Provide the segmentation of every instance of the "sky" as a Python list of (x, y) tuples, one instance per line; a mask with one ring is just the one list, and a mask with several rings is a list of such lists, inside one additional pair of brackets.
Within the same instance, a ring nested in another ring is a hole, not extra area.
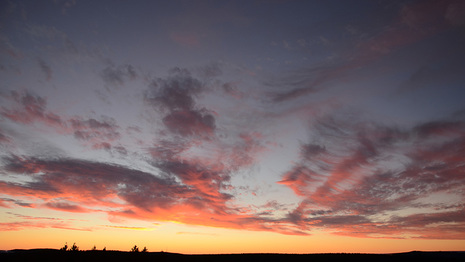
[(384, 253), (418, 250), (465, 250), (465, 0), (394, 1), (390, 0), (312, 1), (284, 0), (254, 1), (86, 1), (82, 0), (26, 1), (0, 0), (0, 249), (31, 248), (58, 248), (75, 242), (81, 249), (102, 248), (128, 251), (134, 244), (150, 250), (186, 253), (311, 253), (344, 252)]

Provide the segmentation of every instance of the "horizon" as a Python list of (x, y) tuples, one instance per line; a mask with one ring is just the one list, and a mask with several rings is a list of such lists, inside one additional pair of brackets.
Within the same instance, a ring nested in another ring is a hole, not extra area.
[(243, 261), (256, 261), (256, 259), (277, 261), (278, 260), (293, 259), (293, 261), (305, 261), (311, 258), (315, 261), (339, 261), (342, 259), (345, 261), (364, 261), (368, 259), (381, 259), (384, 261), (396, 260), (394, 261), (405, 261), (415, 259), (429, 260), (446, 259), (449, 261), (462, 261), (465, 255), (465, 252), (428, 252), (414, 251), (403, 253), (373, 254), (365, 253), (314, 253), (310, 254), (256, 253), (209, 254), (184, 254), (178, 253), (156, 252), (106, 251), (97, 250), (75, 251), (68, 252), (54, 249), (36, 249), (32, 250), (17, 250), (0, 252), (0, 256), (7, 261), (28, 261), (32, 259), (52, 260), (61, 259), (78, 259), (90, 261), (100, 261), (104, 259), (115, 261), (127, 261), (127, 259), (135, 258), (139, 261), (163, 258), (172, 261), (205, 261), (205, 259), (212, 260), (222, 259), (227, 261), (240, 258)]
[(128, 250), (98, 249), (89, 249), (67, 250), (63, 250), (59, 248), (34, 248), (30, 249), (18, 249), (4, 250), (0, 250), (0, 252), (23, 251), (36, 251), (45, 250), (65, 252), (115, 252), (138, 253), (163, 253), (179, 255), (263, 255), (261, 254), (268, 255), (327, 255), (325, 254), (332, 255), (336, 254), (353, 255), (390, 255), (397, 254), (420, 253), (465, 253), (465, 250), (455, 250), (445, 251), (437, 250), (433, 251), (413, 250), (403, 252), (385, 253), (352, 253), (342, 252), (320, 253), (181, 253), (165, 251), (162, 250), (158, 251), (152, 251), (147, 249), (146, 251), (133, 251), (132, 248)]
[(93, 247), (122, 251), (136, 244), (155, 250), (184, 254), (276, 253), (285, 254), (361, 253), (372, 254), (402, 253), (413, 251), (461, 251), (465, 245), (465, 1), (455, 0), (341, 1), (268, 0), (238, 1), (179, 0), (167, 1), (5, 0), (0, 2), (0, 192), (0, 250), (47, 248), (60, 248), (65, 243), (77, 243), (84, 251)]

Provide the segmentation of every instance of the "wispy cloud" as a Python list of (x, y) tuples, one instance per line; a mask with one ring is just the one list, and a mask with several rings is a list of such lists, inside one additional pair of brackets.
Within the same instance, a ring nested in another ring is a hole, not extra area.
[[(221, 174), (208, 170), (201, 170), (199, 166), (191, 166), (178, 163), (164, 163), (161, 174), (156, 175), (115, 165), (72, 159), (53, 159), (47, 160), (12, 157), (3, 160), (5, 165), (5, 170), (11, 173), (27, 174), (34, 177), (34, 181), (23, 183), (1, 182), (0, 187), (4, 193), (13, 196), (26, 196), (43, 199), (48, 202), (43, 207), (69, 212), (107, 212), (111, 215), (118, 215), (141, 219), (174, 220), (190, 224), (212, 225), (207, 216), (215, 220), (214, 225), (224, 225), (230, 227), (241, 227), (241, 223), (236, 222), (246, 218), (224, 204), (232, 197), (227, 194), (220, 192), (224, 178)], [(181, 178), (183, 183), (176, 183), (175, 176)], [(121, 212), (116, 210), (132, 209), (132, 212)], [(123, 200), (122, 204), (116, 204), (116, 199)]]
[(86, 231), (91, 231), (91, 229), (87, 228), (81, 228), (73, 227), (72, 223), (58, 222), (34, 222), (26, 221), (24, 222), (6, 222), (0, 223), (0, 230), (3, 231), (14, 231), (27, 229), (31, 229), (52, 228), (69, 230)]
[[(391, 57), (398, 51), (456, 26), (449, 21), (448, 17), (451, 9), (458, 5), (453, 1), (424, 1), (419, 3), (406, 3), (391, 20), (388, 25), (369, 37), (365, 36), (352, 43), (345, 42), (349, 46), (338, 51), (335, 58), (322, 61), (315, 65), (293, 71), (282, 77), (267, 81), (266, 84), (272, 87), (274, 91), (269, 94), (269, 98), (274, 102), (283, 102), (319, 92), (333, 86), (337, 83), (351, 81), (357, 74), (357, 70), (373, 66), (382, 59)], [(463, 66), (459, 61), (463, 61), (463, 52), (459, 51), (460, 47), (452, 44), (445, 49), (437, 49), (439, 53), (459, 54), (460, 59), (453, 55), (447, 55), (448, 64), (454, 60), (452, 68), (447, 64), (447, 68), (433, 69), (427, 66), (421, 68), (413, 74), (410, 80), (404, 83), (405, 88), (415, 88), (424, 84), (433, 79), (438, 82), (448, 81), (446, 75), (452, 75), (453, 79), (462, 78)], [(439, 56), (433, 60), (442, 60)]]
[(23, 201), (17, 199), (5, 198), (0, 198), (0, 206), (7, 207), (11, 206), (10, 205), (10, 203), (23, 207), (30, 207), (32, 208), (36, 206), (34, 204)]
[(89, 118), (85, 118), (78, 116), (68, 117), (52, 112), (47, 109), (47, 99), (40, 96), (34, 95), (27, 91), (19, 92), (13, 91), (3, 97), (14, 104), (9, 107), (3, 106), (0, 110), (0, 114), (14, 122), (29, 125), (33, 125), (36, 123), (40, 123), (60, 134), (72, 134), (78, 140), (86, 142), (95, 148), (99, 148), (104, 143), (108, 144), (120, 138), (119, 127), (113, 118), (102, 116), (101, 119)]
[(6, 222), (0, 223), (0, 230), (5, 231), (14, 231), (35, 228), (53, 228), (70, 230), (91, 231), (91, 228), (82, 228), (74, 227), (73, 222), (75, 222), (75, 219), (65, 219), (54, 217), (45, 217), (24, 215), (10, 212), (6, 213), (16, 218), (16, 221), (12, 222)]
[(143, 227), (124, 226), (109, 225), (105, 225), (102, 227), (106, 227), (120, 229), (130, 230), (143, 231), (151, 231), (155, 230), (155, 228)]
[(45, 123), (50, 126), (57, 128), (63, 128), (63, 122), (60, 116), (51, 112), (46, 111), (46, 99), (29, 93), (30, 92), (21, 92), (12, 91), (11, 93), (5, 96), (5, 98), (13, 101), (17, 104), (15, 109), (10, 109), (4, 106), (3, 106), (1, 110), (1, 114), (5, 117), (15, 122), (26, 124), (31, 124), (36, 121)]
[[(313, 227), (326, 227), (339, 234), (371, 236), (400, 237), (437, 238), (442, 231), (442, 238), (456, 239), (463, 235), (457, 234), (464, 225), (463, 220), (454, 218), (456, 213), (461, 215), (463, 207), (460, 203), (465, 196), (461, 193), (465, 179), (461, 162), (464, 148), (464, 130), (463, 121), (436, 121), (420, 124), (410, 129), (401, 130), (367, 122), (349, 122), (332, 117), (319, 120), (314, 128), (322, 144), (316, 145), (311, 142), (302, 146), (301, 161), (285, 174), (279, 183), (289, 187), (304, 200), (299, 207), (289, 213), (289, 220), (299, 226), (309, 229)], [(448, 208), (450, 203), (439, 200), (435, 204), (421, 207), (417, 205), (433, 194), (454, 195), (458, 201), (455, 206)], [(410, 209), (417, 209), (414, 215), (408, 215)], [(392, 213), (400, 212), (398, 216), (388, 216)], [(420, 217), (426, 219), (413, 220)]]

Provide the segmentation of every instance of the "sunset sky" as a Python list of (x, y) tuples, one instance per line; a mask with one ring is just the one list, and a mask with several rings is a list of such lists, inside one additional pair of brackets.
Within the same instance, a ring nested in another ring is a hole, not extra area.
[(80, 249), (103, 248), (128, 251), (134, 245), (145, 246), (151, 251), (190, 253), (295, 253), (358, 252), (381, 253), (417, 250), (465, 250), (465, 1), (391, 1), (291, 1), (280, 0), (258, 1), (87, 1), (74, 0), (26, 1), (0, 0), (0, 250), (23, 248), (57, 248), (76, 242)]

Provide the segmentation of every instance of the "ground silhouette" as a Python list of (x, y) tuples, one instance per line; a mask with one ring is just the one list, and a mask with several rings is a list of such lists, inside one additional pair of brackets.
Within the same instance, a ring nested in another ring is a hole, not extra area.
[(405, 253), (387, 254), (347, 254), (343, 253), (339, 254), (231, 254), (209, 255), (188, 255), (164, 252), (134, 252), (112, 251), (100, 251), (96, 250), (84, 251), (65, 251), (53, 249), (32, 249), (30, 250), (13, 250), (0, 252), (0, 261), (4, 262), (9, 261), (74, 261), (78, 262), (107, 261), (115, 262), (124, 261), (165, 261), (169, 262), (214, 261), (231, 261), (252, 262), (303, 261), (307, 262), (330, 261), (352, 261), (356, 262), (373, 261), (379, 262), (390, 261), (419, 261), (423, 262), (428, 261), (465, 261), (465, 252), (421, 252), (417, 251)]

